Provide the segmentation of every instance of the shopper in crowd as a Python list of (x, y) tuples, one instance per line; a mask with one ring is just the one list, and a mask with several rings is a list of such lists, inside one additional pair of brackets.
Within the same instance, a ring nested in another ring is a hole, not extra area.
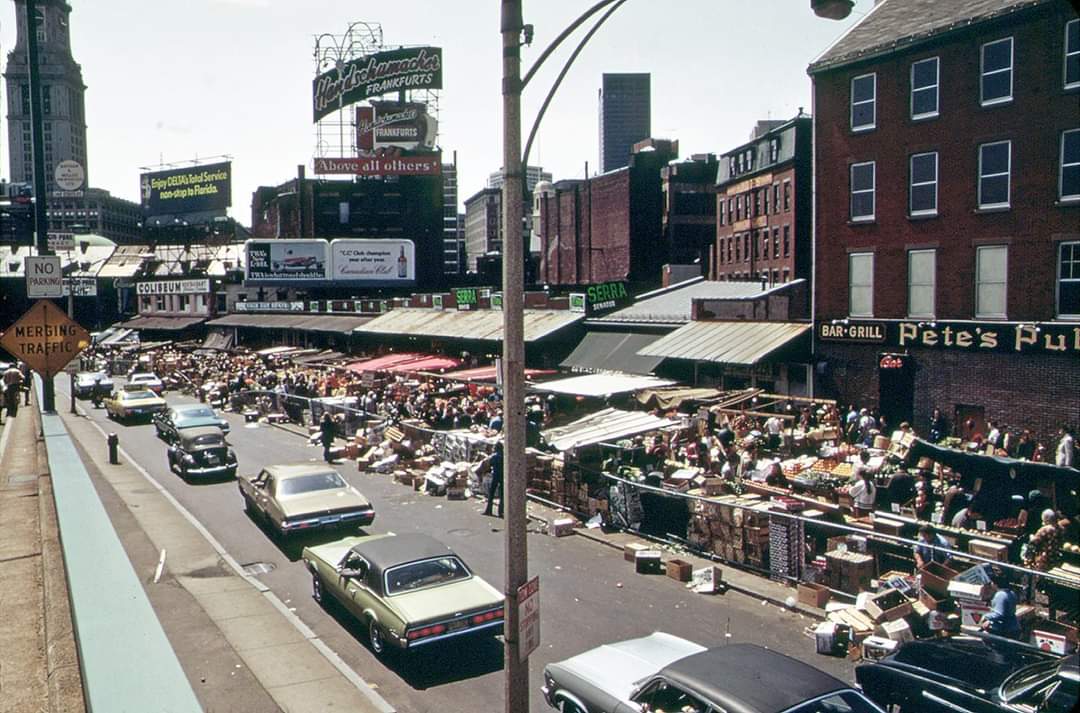
[(915, 484), (916, 490), (915, 502), (914, 504), (916, 519), (923, 521), (930, 521), (934, 512), (936, 500), (934, 496), (931, 473), (923, 470)]
[(2, 375), (2, 379), (4, 391), (4, 408), (7, 418), (13, 418), (17, 416), (21, 395), (21, 391), (23, 380), (23, 376), (20, 370), (16, 365), (12, 364)]
[(872, 478), (876, 473), (876, 469), (869, 464), (870, 456), (868, 450), (864, 449), (859, 452), (858, 461), (853, 467), (849, 483), (853, 485), (863, 479), (864, 474), (869, 474)]
[(1055, 462), (1059, 467), (1067, 467), (1076, 468), (1075, 451), (1075, 442), (1073, 433), (1071, 428), (1065, 424), (1059, 430), (1059, 440), (1056, 451)]
[(486, 505), (484, 514), (490, 517), (493, 513), (494, 498), (499, 497), (497, 517), (504, 518), (504, 497), (503, 493), (504, 471), (503, 441), (499, 440), (496, 444), (494, 452), (490, 458), (488, 465), (491, 474), (488, 488)]
[(1059, 564), (1062, 554), (1063, 533), (1059, 523), (1059, 516), (1054, 510), (1049, 508), (1043, 511), (1041, 518), (1042, 525), (1030, 539), (1024, 551), (1024, 565), (1030, 568), (1041, 571), (1047, 571)]
[(335, 439), (337, 435), (337, 426), (333, 418), (329, 412), (324, 411), (320, 424), (319, 431), (319, 439), (323, 447), (323, 456), (326, 463), (332, 462), (332, 457), (331, 450)]
[(781, 437), (783, 429), (783, 423), (779, 416), (774, 414), (767, 419), (765, 423), (765, 429), (767, 440), (767, 446), (770, 450), (775, 451), (781, 446)]
[(985, 439), (985, 442), (993, 446), (995, 449), (1000, 448), (1001, 444), (1002, 432), (998, 424), (992, 421), (988, 420), (987, 423), (988, 432)]
[(848, 492), (853, 500), (855, 515), (858, 517), (866, 516), (873, 512), (877, 494), (877, 487), (874, 482), (873, 475), (870, 471), (866, 470), (861, 473), (860, 480), (849, 487)]
[(1002, 571), (995, 571), (991, 576), (991, 586), (993, 593), (990, 603), (990, 611), (986, 613), (980, 626), (991, 634), (1012, 639), (1020, 639), (1021, 628), (1016, 613), (1018, 597), (1016, 593), (1010, 586), (1007, 576)]
[(789, 487), (789, 483), (783, 471), (780, 461), (774, 460), (769, 466), (765, 481), (766, 485), (785, 488)]
[(1017, 442), (1013, 454), (1015, 458), (1025, 460), (1032, 460), (1035, 452), (1036, 444), (1034, 439), (1030, 431), (1026, 429), (1021, 432)]
[(933, 528), (928, 525), (923, 525), (919, 528), (917, 537), (920, 544), (914, 547), (915, 564), (917, 569), (922, 569), (932, 562), (936, 562), (947, 565), (951, 558), (950, 554), (946, 551), (952, 547), (948, 540), (943, 536), (935, 532)]
[(977, 508), (974, 503), (970, 503), (955, 514), (951, 521), (952, 527), (960, 529), (976, 529), (979, 521), (983, 519), (983, 515)]
[(929, 424), (928, 435), (930, 442), (934, 443), (938, 443), (946, 437), (947, 433), (947, 422), (939, 408), (934, 408), (932, 412)]

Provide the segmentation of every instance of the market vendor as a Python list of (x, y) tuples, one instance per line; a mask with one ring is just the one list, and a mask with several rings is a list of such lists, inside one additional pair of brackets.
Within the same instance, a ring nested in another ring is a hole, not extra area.
[(1007, 576), (1003, 572), (995, 571), (991, 577), (991, 585), (994, 592), (990, 604), (990, 610), (984, 617), (980, 626), (990, 634), (1015, 639), (1020, 639), (1021, 628), (1016, 612), (1018, 597), (1015, 591), (1010, 588)]
[(951, 549), (951, 545), (948, 540), (941, 535), (936, 533), (933, 528), (928, 525), (921, 525), (918, 531), (918, 539), (921, 544), (914, 546), (915, 563), (917, 570), (921, 570), (933, 561), (947, 566), (951, 558), (950, 554), (946, 550)]
[(1029, 568), (1043, 571), (1047, 571), (1055, 566), (1060, 562), (1062, 555), (1063, 533), (1059, 526), (1057, 513), (1051, 509), (1045, 509), (1041, 516), (1042, 526), (1030, 539), (1025, 550), (1024, 563)]
[(960, 529), (976, 529), (978, 521), (982, 520), (983, 516), (973, 503), (967, 506), (956, 513), (951, 522), (952, 527)]

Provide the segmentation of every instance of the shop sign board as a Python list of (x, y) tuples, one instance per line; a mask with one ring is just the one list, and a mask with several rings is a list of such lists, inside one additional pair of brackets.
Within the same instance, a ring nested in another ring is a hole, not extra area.
[(231, 204), (231, 162), (216, 163), (142, 174), (140, 178), (141, 200), (144, 213), (148, 217), (162, 215), (177, 215), (206, 212), (224, 212)]
[(437, 131), (437, 121), (429, 115), (425, 104), (416, 102), (371, 102), (370, 106), (357, 107), (356, 121), (357, 133), (357, 147), (362, 152), (372, 152), (382, 148), (393, 147), (409, 150), (421, 148), (430, 149), (434, 148)]
[(90, 335), (85, 329), (71, 319), (58, 307), (47, 298), (35, 303), (31, 308), (0, 336), (0, 346), (45, 378), (51, 378), (91, 343)]
[(502, 293), (493, 293), (490, 298), (490, 305), (491, 309), (498, 310), (503, 310), (503, 297)]
[(524, 661), (532, 652), (538, 648), (540, 641), (540, 618), (539, 579), (537, 575), (517, 589), (518, 641), (519, 660)]
[(459, 288), (454, 291), (457, 305), (459, 309), (466, 306), (475, 306), (478, 302), (478, 292), (476, 288)]
[(205, 294), (211, 291), (209, 279), (184, 279), (182, 280), (171, 280), (149, 281), (136, 283), (136, 294), (141, 296), (160, 295), (195, 294)]
[(72, 296), (77, 297), (95, 297), (98, 295), (97, 288), (97, 280), (93, 277), (69, 277), (64, 280), (63, 293), (64, 297)]
[(1080, 355), (1080, 323), (1038, 323), (966, 322), (922, 322), (901, 320), (891, 321), (882, 320), (871, 322), (851, 322), (834, 324), (825, 320), (817, 324), (817, 337), (825, 342), (870, 343), (899, 348), (924, 348), (968, 352), (983, 352), (1037, 354), (1061, 354)]
[(586, 313), (586, 295), (583, 293), (571, 293), (569, 296), (569, 311), (577, 313)]
[(278, 240), (250, 240), (245, 243), (245, 281), (256, 282), (303, 282), (328, 281), (330, 272), (329, 243), (324, 240), (282, 239)]
[(432, 296), (432, 305), (434, 309), (442, 310), (444, 307), (444, 299), (442, 294), (438, 294)]
[(25, 270), (27, 294), (28, 299), (38, 299), (58, 297), (63, 296), (63, 278), (61, 264), (61, 258), (57, 256), (26, 256), (25, 261)]
[(71, 251), (75, 249), (75, 244), (74, 233), (68, 232), (48, 231), (47, 236), (47, 244), (50, 251)]
[(328, 114), (360, 101), (390, 93), (418, 90), (442, 89), (442, 48), (425, 46), (390, 50), (359, 57), (339, 64), (333, 68), (315, 77), (313, 81), (313, 121), (317, 122)]
[(593, 312), (616, 308), (629, 302), (630, 297), (626, 282), (607, 282), (601, 284), (588, 286), (585, 293), (589, 310)]
[(364, 176), (437, 176), (441, 174), (441, 152), (411, 153), (392, 151), (386, 154), (369, 156), (330, 158), (314, 158), (314, 173), (320, 175), (338, 174)]
[(249, 301), (237, 302), (233, 304), (233, 312), (240, 312), (249, 313), (258, 312), (301, 312), (305, 311), (305, 305), (303, 301), (268, 302)]
[(330, 246), (332, 270), (331, 277), (334, 281), (389, 285), (413, 283), (416, 278), (415, 259), (415, 244), (412, 240), (390, 239), (341, 239), (331, 241)]

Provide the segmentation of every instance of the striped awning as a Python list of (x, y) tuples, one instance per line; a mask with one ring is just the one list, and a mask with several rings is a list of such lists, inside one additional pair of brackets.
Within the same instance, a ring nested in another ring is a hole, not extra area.
[(756, 364), (774, 352), (786, 346), (809, 331), (811, 327), (809, 323), (732, 321), (692, 321), (640, 350), (640, 355), (747, 366)]

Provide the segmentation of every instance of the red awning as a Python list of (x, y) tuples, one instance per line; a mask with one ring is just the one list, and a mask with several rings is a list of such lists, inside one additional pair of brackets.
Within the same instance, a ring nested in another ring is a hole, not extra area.
[(346, 366), (346, 370), (357, 372), (384, 371), (388, 370), (392, 367), (398, 365), (427, 359), (429, 355), (414, 353), (399, 353), (395, 354), (389, 354), (371, 359), (351, 363)]
[[(444, 378), (462, 381), (496, 381), (496, 366), (487, 366), (450, 372), (442, 375)], [(555, 370), (537, 369), (524, 369), (526, 379), (536, 376), (550, 375), (557, 373)]]
[(387, 371), (401, 373), (407, 372), (411, 373), (420, 372), (439, 372), (443, 370), (457, 367), (461, 364), (460, 360), (448, 357), (440, 356), (430, 356), (418, 360), (406, 362), (394, 365), (385, 369)]

